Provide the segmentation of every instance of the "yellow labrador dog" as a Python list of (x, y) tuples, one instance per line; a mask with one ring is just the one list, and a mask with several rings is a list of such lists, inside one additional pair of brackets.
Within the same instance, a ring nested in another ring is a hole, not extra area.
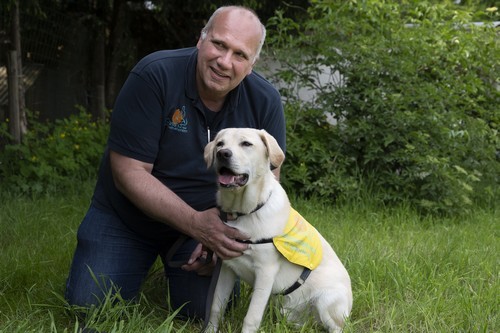
[(242, 333), (257, 332), (271, 294), (283, 294), (283, 310), (289, 320), (300, 323), (304, 318), (304, 314), (312, 312), (329, 332), (341, 332), (345, 319), (349, 316), (352, 305), (352, 295), (350, 278), (345, 268), (327, 241), (291, 207), (287, 195), (272, 172), (270, 166), (279, 167), (284, 159), (284, 155), (275, 139), (264, 130), (232, 128), (220, 131), (214, 140), (205, 147), (204, 156), (208, 166), (216, 169), (219, 186), (217, 201), (222, 211), (233, 217), (227, 224), (240, 230), (251, 237), (249, 241), (249, 249), (240, 257), (223, 261), (213, 300), (208, 331), (214, 332), (218, 330), (218, 323), (225, 309), (236, 279), (238, 276), (253, 287), (253, 293), (243, 325)]

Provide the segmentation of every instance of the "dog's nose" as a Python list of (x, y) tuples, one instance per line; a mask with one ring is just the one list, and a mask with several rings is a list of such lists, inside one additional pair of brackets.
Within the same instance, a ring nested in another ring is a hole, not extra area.
[(228, 149), (222, 149), (217, 152), (217, 157), (222, 160), (227, 160), (231, 158), (232, 156), (232, 151)]

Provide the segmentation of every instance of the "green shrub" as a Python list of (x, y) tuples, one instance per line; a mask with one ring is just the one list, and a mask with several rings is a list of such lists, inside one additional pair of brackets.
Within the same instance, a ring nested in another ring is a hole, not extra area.
[[(271, 20), (272, 27), (278, 31), (270, 41), (274, 57), (282, 64), (277, 76), (288, 85), (283, 90), (288, 121), (288, 153), (283, 172), (283, 183), (295, 191), (307, 195), (318, 193), (325, 197), (348, 197), (368, 189), (383, 202), (392, 203), (408, 200), (415, 206), (427, 212), (462, 213), (476, 201), (491, 201), (499, 184), (500, 173), (498, 128), (500, 97), (498, 74), (500, 70), (500, 50), (497, 32), (492, 27), (479, 27), (469, 24), (472, 13), (462, 8), (418, 2), (397, 3), (366, 0), (342, 2), (315, 2), (308, 11), (309, 17), (303, 24), (288, 20), (280, 13)], [(299, 88), (315, 89), (317, 96), (308, 103), (301, 103), (297, 97)], [(330, 82), (321, 84), (316, 78), (326, 69), (335, 74)], [(328, 125), (325, 116), (330, 115), (337, 125)]]
[[(93, 121), (91, 115), (80, 107), (79, 113), (53, 122), (40, 122), (35, 115), (30, 113), (29, 120), (30, 129), (19, 145), (14, 144), (6, 145), (0, 155), (0, 179), (3, 188), (13, 193), (35, 193), (50, 192), (74, 185), (74, 181), (95, 177), (107, 137), (109, 125)], [(6, 136), (5, 129), (3, 135)]]

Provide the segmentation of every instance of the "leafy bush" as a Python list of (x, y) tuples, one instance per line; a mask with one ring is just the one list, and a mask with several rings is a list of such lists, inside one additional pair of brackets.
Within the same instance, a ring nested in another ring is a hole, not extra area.
[[(284, 85), (283, 94), (287, 100), (286, 109), (288, 120), (288, 159), (282, 172), (284, 185), (304, 195), (319, 194), (326, 197), (348, 197), (368, 189), (382, 201), (388, 203), (407, 201), (427, 212), (461, 213), (476, 200), (492, 200), (500, 175), (498, 127), (500, 98), (498, 75), (500, 70), (498, 33), (491, 27), (480, 27), (469, 24), (472, 13), (449, 4), (431, 4), (423, 2), (407, 2), (401, 3), (366, 0), (342, 2), (316, 2), (309, 8), (307, 20), (302, 24), (289, 20), (279, 12), (270, 23), (277, 32), (270, 41), (274, 56), (281, 64), (277, 77)], [(316, 96), (305, 104), (297, 97), (303, 88), (315, 90)], [(319, 75), (326, 72), (332, 75), (327, 83), (318, 80)]]
[[(93, 121), (91, 115), (80, 108), (79, 113), (64, 119), (60, 119), (53, 122), (40, 122), (34, 114), (30, 114), (29, 118), (30, 129), (23, 139), (22, 143), (18, 145), (13, 144), (5, 146), (0, 156), (0, 180), (3, 187), (14, 193), (38, 193), (54, 191), (73, 184), (77, 180), (87, 179), (96, 175), (99, 162), (107, 138), (108, 128), (107, 124), (98, 123)], [(1, 135), (7, 136), (5, 129)]]

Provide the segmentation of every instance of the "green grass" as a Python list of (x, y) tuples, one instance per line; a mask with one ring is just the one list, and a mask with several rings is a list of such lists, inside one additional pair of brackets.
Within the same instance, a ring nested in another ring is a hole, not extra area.
[[(421, 217), (406, 207), (388, 209), (364, 202), (331, 207), (312, 200), (307, 201), (294, 199), (296, 208), (330, 241), (351, 275), (354, 298), (353, 312), (344, 332), (499, 332), (498, 314), (499, 310), (499, 216), (497, 209), (477, 209), (470, 215), (458, 218)], [(83, 183), (79, 188), (64, 194), (36, 198), (10, 197), (3, 191), (0, 196), (0, 332), (79, 332), (80, 326), (75, 319), (76, 312), (65, 304), (63, 297), (65, 280), (74, 248), (76, 229), (88, 206), (93, 184)], [(157, 267), (145, 284), (142, 298), (135, 304), (108, 301), (101, 308), (89, 310), (88, 316), (91, 326), (111, 332), (197, 332), (200, 324), (175, 319), (175, 312), (166, 305), (165, 283)], [(319, 332), (318, 326), (311, 322), (299, 327), (288, 324), (276, 308), (280, 298), (273, 298), (262, 326), (262, 332)], [(237, 332), (240, 328), (251, 290), (244, 288), (241, 306), (229, 313), (223, 325), (225, 332)]]

